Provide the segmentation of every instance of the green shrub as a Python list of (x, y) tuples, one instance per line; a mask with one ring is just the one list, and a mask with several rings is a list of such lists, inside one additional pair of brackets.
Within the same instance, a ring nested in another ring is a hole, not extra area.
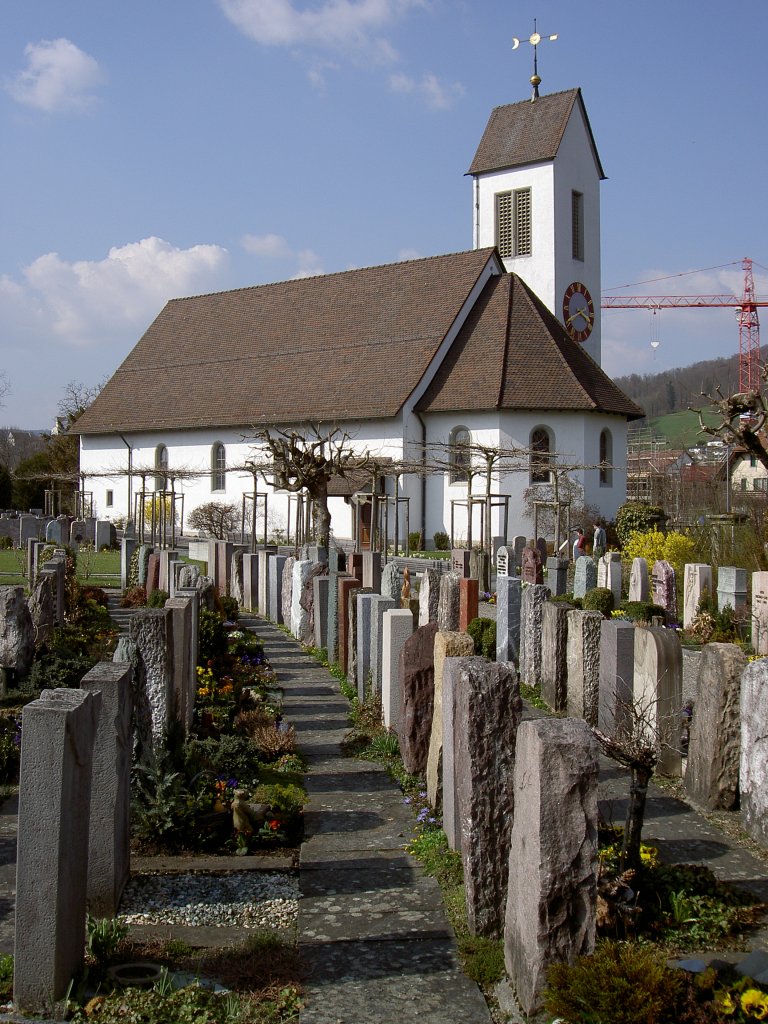
[(259, 768), (258, 749), (249, 737), (223, 734), (219, 739), (190, 739), (185, 743), (183, 751), (185, 774), (191, 778), (203, 771), (236, 779), (246, 787), (254, 783), (258, 776)]
[(666, 519), (663, 509), (659, 506), (655, 506), (639, 501), (627, 501), (619, 509), (616, 516), (615, 524), (616, 534), (623, 547), (630, 535), (635, 532), (649, 532), (653, 527), (663, 523)]
[(136, 586), (130, 586), (123, 592), (120, 603), (121, 608), (141, 607), (146, 606), (147, 602), (146, 589), (142, 586), (134, 585)]
[(1, 716), (0, 721), (0, 783), (4, 784), (17, 782), (19, 766), (21, 733), (21, 717)]
[(13, 544), (11, 536), (2, 536), (0, 539), (0, 550), (9, 550), (13, 548)]
[(584, 610), (593, 610), (600, 611), (605, 618), (610, 618), (610, 614), (614, 607), (614, 596), (612, 590), (608, 588), (597, 587), (587, 591), (584, 597), (583, 606)]
[(227, 635), (222, 618), (216, 612), (211, 612), (206, 609), (201, 609), (199, 620), (199, 663), (205, 666), (208, 661), (216, 659), (227, 652)]
[(450, 549), (450, 539), (447, 533), (443, 531), (437, 531), (434, 533), (433, 540), (435, 550), (446, 551)]
[(170, 596), (167, 591), (157, 588), (150, 593), (147, 600), (147, 606), (151, 608), (163, 608)]
[(408, 533), (408, 542), (410, 551), (419, 551), (423, 550), (423, 535), (420, 530)]
[(621, 610), (625, 617), (631, 621), (650, 622), (653, 616), (665, 616), (665, 609), (650, 602), (627, 601), (622, 603)]
[(97, 662), (98, 658), (85, 654), (77, 654), (52, 650), (42, 655), (35, 660), (27, 681), (29, 689), (36, 690), (62, 688), (79, 688), (82, 678)]
[(562, 1017), (572, 1024), (672, 1024), (678, 1020), (677, 1004), (682, 995), (684, 983), (681, 971), (675, 971), (667, 967), (665, 954), (655, 948), (637, 944), (604, 940), (598, 944), (593, 955), (578, 958), (574, 965), (558, 964), (551, 967), (548, 975), (549, 987), (545, 994), (545, 1006), (549, 1013)]
[(467, 627), (467, 632), (474, 642), (476, 655), (481, 655), (495, 660), (496, 646), (496, 621), (490, 618), (478, 617), (470, 621)]
[(219, 598), (222, 611), (226, 619), (231, 622), (236, 622), (239, 616), (240, 609), (237, 600), (233, 597), (225, 595)]

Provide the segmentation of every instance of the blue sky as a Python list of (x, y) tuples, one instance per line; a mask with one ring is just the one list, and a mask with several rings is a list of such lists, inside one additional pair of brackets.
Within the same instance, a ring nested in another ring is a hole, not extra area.
[[(643, 294), (741, 292), (741, 257), (753, 257), (758, 295), (768, 296), (768, 216), (765, 199), (766, 0), (665, 0), (632, 4), (616, 0), (312, 0), (4, 0), (0, 9), (0, 224), (0, 367), (9, 384), (0, 424), (48, 429), (68, 381), (92, 385), (111, 374), (169, 298), (471, 248), (471, 181), (465, 175), (492, 107), (528, 97), (533, 52), (527, 43), (512, 51), (512, 36), (528, 37), (537, 16), (539, 31), (560, 36), (538, 48), (543, 93), (581, 86), (607, 178), (602, 187), (603, 289), (706, 268), (722, 268), (627, 290)], [(658, 349), (651, 349), (650, 315), (645, 311), (603, 313), (603, 366), (613, 375), (651, 372), (737, 351), (738, 330), (732, 310), (677, 310), (660, 313)]]

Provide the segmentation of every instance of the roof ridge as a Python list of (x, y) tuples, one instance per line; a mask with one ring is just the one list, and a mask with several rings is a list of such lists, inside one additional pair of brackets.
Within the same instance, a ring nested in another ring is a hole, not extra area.
[(503, 275), (507, 280), (507, 284), (506, 319), (503, 352), (501, 362), (501, 369), (497, 392), (496, 408), (501, 408), (506, 377), (508, 356), (509, 356), (510, 336), (509, 338), (512, 306), (514, 300), (513, 275)]

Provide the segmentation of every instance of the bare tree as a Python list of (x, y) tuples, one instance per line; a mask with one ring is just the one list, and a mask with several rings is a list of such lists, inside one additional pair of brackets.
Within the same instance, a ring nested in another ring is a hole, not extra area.
[[(768, 406), (765, 395), (757, 389), (728, 396), (724, 395), (719, 385), (713, 395), (702, 392), (702, 397), (709, 401), (710, 411), (717, 414), (719, 421), (713, 425), (705, 424), (703, 416), (704, 409), (693, 409), (698, 415), (701, 431), (730, 445), (743, 446), (768, 472), (768, 452), (760, 435), (764, 429), (768, 415)], [(762, 383), (768, 385), (768, 364), (763, 364), (759, 369)]]
[(221, 540), (225, 539), (227, 533), (235, 529), (238, 519), (238, 510), (234, 504), (219, 502), (208, 502), (198, 506), (189, 513), (186, 521), (188, 526), (201, 531), (207, 536)]
[(270, 427), (256, 427), (252, 436), (259, 446), (248, 466), (258, 469), (265, 478), (273, 477), (277, 487), (295, 493), (306, 491), (312, 504), (317, 544), (328, 547), (330, 537), (331, 517), (328, 505), (328, 484), (333, 477), (344, 478), (354, 472), (375, 467), (375, 461), (369, 453), (356, 453), (351, 444), (351, 434), (337, 427), (327, 427), (320, 423), (310, 423), (303, 428), (286, 430)]

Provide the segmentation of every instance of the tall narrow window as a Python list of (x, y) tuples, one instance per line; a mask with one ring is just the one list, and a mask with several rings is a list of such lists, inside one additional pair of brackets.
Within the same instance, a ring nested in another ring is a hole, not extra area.
[(211, 491), (226, 491), (226, 459), (225, 448), (223, 444), (217, 442), (212, 446), (211, 455)]
[(471, 464), (471, 453), (470, 448), (471, 438), (469, 430), (464, 427), (456, 427), (451, 433), (449, 451), (450, 472), (449, 477), (450, 483), (467, 482)]
[(551, 459), (552, 451), (551, 438), (549, 432), (546, 428), (541, 427), (533, 430), (530, 437), (530, 478), (532, 483), (551, 483)]
[(584, 261), (584, 222), (583, 211), (584, 197), (582, 193), (574, 191), (572, 193), (572, 256), (574, 260)]
[(502, 258), (508, 258), (531, 255), (532, 251), (531, 188), (525, 188), (496, 194), (496, 243)]
[(169, 464), (168, 451), (166, 446), (161, 444), (156, 447), (155, 452), (155, 491), (160, 491), (166, 489), (167, 479), (167, 472)]
[(599, 450), (599, 462), (600, 466), (599, 475), (599, 481), (601, 486), (612, 486), (612, 462), (613, 458), (612, 449), (612, 437), (609, 430), (605, 429), (600, 433)]

